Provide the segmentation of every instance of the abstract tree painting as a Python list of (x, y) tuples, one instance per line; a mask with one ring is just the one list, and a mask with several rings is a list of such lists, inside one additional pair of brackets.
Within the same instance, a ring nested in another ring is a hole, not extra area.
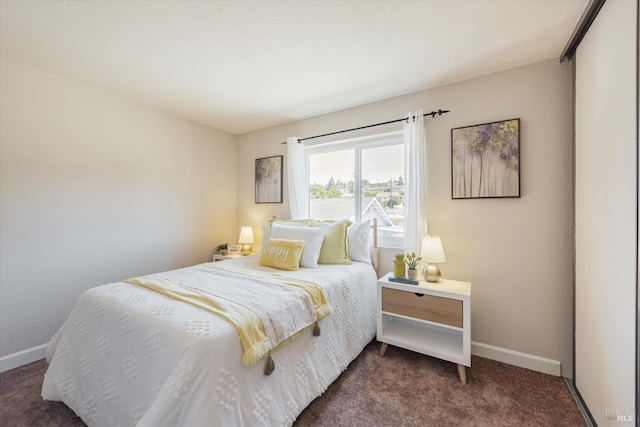
[(452, 165), (452, 199), (520, 197), (520, 189), (519, 140), (520, 118), (508, 120), (452, 129), (451, 133)]
[(282, 166), (283, 160), (283, 155), (255, 159), (255, 203), (282, 203), (283, 181), (283, 170)]

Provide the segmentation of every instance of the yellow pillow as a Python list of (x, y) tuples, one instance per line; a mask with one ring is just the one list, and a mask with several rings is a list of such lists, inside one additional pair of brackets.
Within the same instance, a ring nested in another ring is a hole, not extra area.
[(299, 270), (299, 262), (305, 242), (302, 240), (270, 239), (261, 255), (260, 261), (260, 265), (283, 270), (295, 271)]
[(322, 247), (320, 253), (318, 264), (352, 264), (351, 260), (348, 255), (347, 238), (347, 228), (353, 223), (347, 219), (329, 222), (314, 221), (313, 226), (321, 227), (325, 227), (325, 234)]

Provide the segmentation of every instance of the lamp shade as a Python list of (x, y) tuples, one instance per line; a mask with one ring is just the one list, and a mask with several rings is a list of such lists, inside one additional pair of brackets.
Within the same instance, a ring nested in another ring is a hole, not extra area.
[(253, 228), (248, 226), (245, 226), (241, 227), (241, 229), (240, 236), (238, 242), (238, 243), (243, 244), (252, 244), (254, 243), (254, 239), (252, 229)]
[(423, 239), (422, 246), (421, 255), (424, 261), (428, 263), (442, 263), (446, 262), (446, 260), (441, 240), (438, 236), (425, 236)]

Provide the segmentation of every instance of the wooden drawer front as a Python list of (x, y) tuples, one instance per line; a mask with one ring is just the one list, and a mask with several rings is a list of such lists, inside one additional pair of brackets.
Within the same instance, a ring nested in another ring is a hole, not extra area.
[(414, 293), (386, 288), (382, 288), (382, 311), (394, 313), (406, 316), (458, 327), (463, 327), (463, 322), (462, 318), (463, 302), (460, 300), (428, 295), (423, 295), (419, 296)]

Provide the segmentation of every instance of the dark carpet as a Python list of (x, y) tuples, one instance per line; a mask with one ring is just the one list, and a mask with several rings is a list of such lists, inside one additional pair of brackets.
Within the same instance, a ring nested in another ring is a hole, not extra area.
[[(379, 344), (374, 340), (324, 394), (312, 402), (297, 419), (294, 426), (545, 426), (582, 426), (586, 425), (562, 378), (552, 376), (473, 356), (471, 369), (467, 369), (467, 386), (460, 383), (455, 364), (443, 361), (391, 346), (384, 357), (378, 356)], [(43, 401), (39, 393), (47, 364), (42, 360), (0, 374), (0, 426), (84, 426), (83, 422), (63, 403)]]

